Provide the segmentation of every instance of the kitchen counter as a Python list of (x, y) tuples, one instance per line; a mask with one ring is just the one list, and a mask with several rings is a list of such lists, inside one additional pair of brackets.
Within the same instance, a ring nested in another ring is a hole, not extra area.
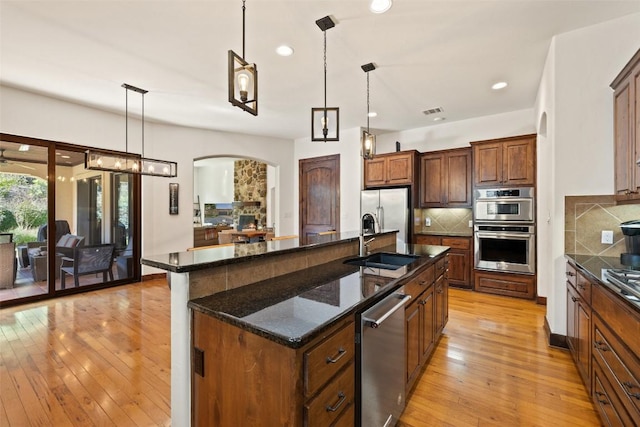
[[(435, 263), (435, 259), (449, 251), (449, 247), (425, 245), (406, 245), (395, 252), (422, 256), (408, 266), (393, 270), (362, 268), (342, 263), (348, 257), (263, 281), (190, 301), (189, 307), (291, 348), (300, 348), (342, 319), (373, 304), (404, 284), (423, 266)], [(366, 287), (365, 276), (378, 276), (388, 280), (387, 284), (374, 291)]]
[(627, 303), (629, 307), (640, 313), (640, 301), (632, 299), (625, 295), (618, 286), (608, 281), (605, 275), (606, 270), (611, 269), (628, 269), (629, 267), (620, 263), (620, 257), (604, 257), (587, 255), (565, 254), (565, 257), (590, 279), (607, 288)]
[[(297, 253), (323, 247), (328, 247), (350, 241), (358, 241), (360, 233), (352, 231), (321, 236), (318, 243), (301, 244), (299, 239), (276, 240), (249, 244), (241, 244), (211, 248), (195, 251), (188, 251), (148, 256), (141, 260), (141, 264), (176, 273), (184, 273), (207, 269), (219, 266), (238, 263), (290, 253)], [(398, 230), (383, 230), (375, 235), (395, 234)]]

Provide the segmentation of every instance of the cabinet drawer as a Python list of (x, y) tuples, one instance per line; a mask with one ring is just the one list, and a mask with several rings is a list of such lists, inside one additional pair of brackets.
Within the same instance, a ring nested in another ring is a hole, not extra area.
[(435, 265), (435, 276), (436, 278), (444, 274), (448, 266), (448, 256), (445, 256), (445, 257), (437, 261)]
[(461, 249), (468, 250), (470, 247), (470, 239), (466, 238), (460, 238), (442, 237), (442, 245), (451, 247), (453, 249)]
[(598, 363), (594, 363), (593, 376), (593, 386), (594, 386), (592, 398), (595, 405), (601, 416), (604, 425), (613, 427), (633, 425), (631, 421), (622, 406), (606, 377), (603, 373)]
[(435, 281), (435, 264), (428, 267), (415, 278), (405, 285), (404, 289), (406, 294), (411, 296), (411, 302), (416, 298)]
[(437, 245), (437, 246), (441, 245), (441, 237), (437, 236), (423, 235), (417, 235), (416, 234), (415, 239), (416, 244)]
[(591, 282), (580, 273), (577, 273), (576, 284), (575, 286), (582, 299), (586, 304), (591, 305), (592, 295), (592, 286)]
[(355, 392), (354, 381), (355, 376), (354, 365), (352, 362), (336, 379), (332, 381), (323, 389), (321, 393), (305, 405), (305, 426), (311, 427), (318, 426), (327, 426), (332, 425), (345, 410), (354, 405), (354, 396)]
[(567, 282), (571, 284), (574, 288), (576, 287), (577, 277), (576, 279), (577, 274), (576, 269), (575, 267), (568, 263), (566, 263), (566, 271), (565, 273)]
[(597, 316), (594, 316), (594, 349), (593, 351), (594, 357), (601, 366), (605, 376), (607, 376), (629, 413), (636, 419), (640, 420), (640, 382), (638, 379), (640, 375), (640, 365), (636, 359), (635, 355), (629, 352), (600, 320)]
[(311, 396), (318, 390), (343, 367), (352, 361), (355, 351), (355, 337), (354, 324), (350, 323), (314, 347), (304, 353), (304, 374), (305, 394), (307, 397)]

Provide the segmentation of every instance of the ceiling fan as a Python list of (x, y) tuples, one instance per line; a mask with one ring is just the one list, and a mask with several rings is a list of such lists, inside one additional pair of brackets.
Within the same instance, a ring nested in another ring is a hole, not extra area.
[(30, 166), (27, 166), (19, 162), (9, 159), (4, 156), (5, 149), (0, 149), (0, 168), (8, 165), (12, 165), (19, 166), (26, 169), (32, 170), (36, 169)]

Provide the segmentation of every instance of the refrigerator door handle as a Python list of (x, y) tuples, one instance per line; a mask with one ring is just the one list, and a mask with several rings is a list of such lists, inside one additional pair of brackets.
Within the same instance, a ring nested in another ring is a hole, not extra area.
[(377, 213), (378, 219), (379, 228), (378, 232), (381, 232), (384, 228), (384, 208), (383, 206), (379, 206), (377, 209)]

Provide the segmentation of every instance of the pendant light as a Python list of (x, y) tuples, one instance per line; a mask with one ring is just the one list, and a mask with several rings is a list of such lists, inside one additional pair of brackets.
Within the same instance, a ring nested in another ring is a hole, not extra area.
[[(177, 163), (168, 161), (144, 158), (144, 95), (149, 91), (126, 84), (121, 85), (125, 90), (125, 153), (111, 152), (106, 152), (90, 149), (85, 152), (85, 169), (124, 173), (166, 177), (177, 177)], [(141, 155), (128, 152), (128, 94), (130, 90), (142, 94), (142, 124)]]
[(361, 66), (362, 70), (366, 73), (367, 83), (367, 130), (362, 132), (361, 151), (362, 157), (366, 160), (373, 159), (376, 149), (376, 139), (375, 135), (371, 134), (369, 126), (370, 112), (370, 102), (369, 79), (369, 72), (375, 70), (376, 68), (375, 64), (369, 63)]
[(312, 141), (339, 141), (339, 107), (327, 108), (327, 83), (326, 30), (333, 28), (336, 24), (329, 15), (316, 21), (316, 23), (323, 32), (324, 38), (324, 54), (323, 58), (324, 64), (324, 108), (312, 108), (312, 121), (311, 125), (312, 129)]
[(230, 103), (246, 111), (255, 116), (258, 116), (258, 74), (256, 64), (249, 64), (245, 59), (245, 0), (242, 0), (242, 56), (237, 55), (233, 50), (228, 50), (228, 95)]

